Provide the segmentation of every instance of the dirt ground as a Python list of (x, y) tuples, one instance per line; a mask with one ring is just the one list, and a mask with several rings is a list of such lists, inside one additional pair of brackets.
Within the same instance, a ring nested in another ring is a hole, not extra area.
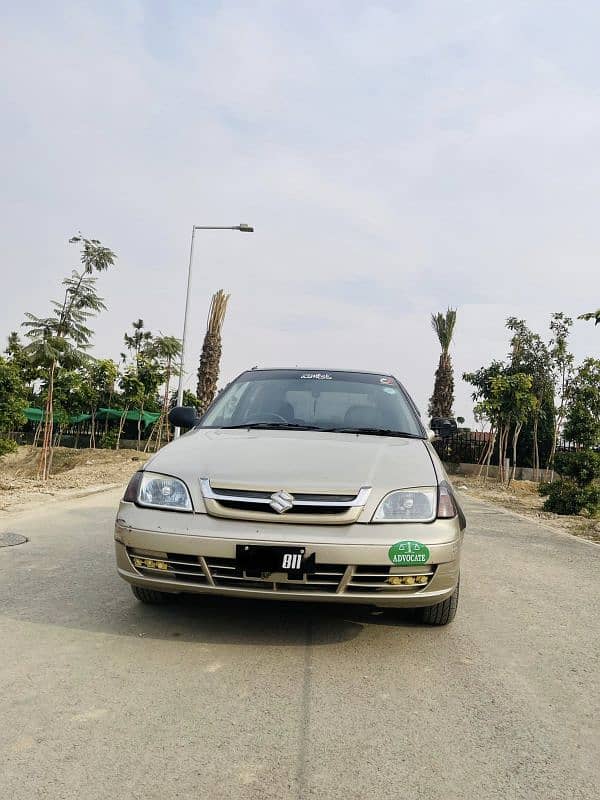
[(509, 488), (504, 487), (495, 479), (484, 479), (471, 476), (450, 475), (453, 485), (461, 492), (470, 496), (488, 501), (512, 511), (537, 520), (551, 526), (565, 530), (572, 534), (600, 543), (600, 519), (590, 519), (583, 516), (563, 516), (541, 510), (545, 499), (538, 494), (538, 483), (530, 481), (514, 481)]
[(75, 497), (96, 488), (100, 490), (109, 486), (120, 486), (126, 483), (131, 476), (149, 456), (134, 450), (77, 450), (70, 448), (55, 448), (51, 476), (47, 484), (36, 478), (40, 449), (22, 445), (16, 453), (0, 457), (0, 513), (13, 511), (53, 500)]

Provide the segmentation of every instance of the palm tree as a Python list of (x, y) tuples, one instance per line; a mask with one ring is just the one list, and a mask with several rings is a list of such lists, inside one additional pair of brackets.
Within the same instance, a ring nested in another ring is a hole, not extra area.
[(454, 382), (452, 362), (449, 350), (452, 341), (456, 320), (456, 309), (448, 308), (445, 314), (439, 313), (431, 315), (431, 323), (441, 346), (441, 352), (437, 369), (435, 375), (434, 389), (429, 404), (429, 418), (440, 417), (451, 417), (454, 398)]
[(225, 294), (223, 290), (219, 290), (212, 297), (207, 324), (207, 330), (205, 335), (198, 373), (197, 395), (199, 403), (199, 414), (204, 413), (214, 398), (220, 371), (220, 363), (222, 350), (221, 333), (227, 306), (230, 295)]
[(70, 243), (82, 243), (80, 260), (83, 266), (82, 272), (72, 271), (72, 275), (63, 281), (65, 292), (62, 302), (52, 301), (53, 309), (50, 317), (42, 318), (26, 313), (27, 321), (23, 323), (31, 342), (26, 349), (32, 356), (34, 361), (41, 365), (46, 373), (46, 397), (44, 417), (44, 434), (38, 474), (44, 481), (49, 478), (53, 448), (54, 388), (58, 370), (63, 367), (71, 367), (82, 362), (85, 350), (89, 347), (93, 331), (85, 325), (88, 319), (106, 308), (96, 291), (96, 277), (91, 273), (104, 271), (113, 265), (116, 257), (112, 251), (105, 247), (97, 240), (79, 236), (69, 239)]

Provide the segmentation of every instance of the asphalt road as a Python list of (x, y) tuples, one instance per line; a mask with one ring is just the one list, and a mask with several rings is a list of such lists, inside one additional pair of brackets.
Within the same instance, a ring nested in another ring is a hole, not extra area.
[(420, 627), (403, 615), (358, 608), (189, 599), (156, 609), (138, 604), (113, 570), (112, 528), (117, 492), (55, 505), (13, 518), (0, 517), (0, 528), (28, 535), (28, 544), (0, 549), (0, 797), (12, 800), (224, 798), (334, 798), (509, 799), (597, 798), (600, 790), (599, 548), (478, 502), (464, 501), (469, 519), (458, 616), (452, 625), (438, 629)]

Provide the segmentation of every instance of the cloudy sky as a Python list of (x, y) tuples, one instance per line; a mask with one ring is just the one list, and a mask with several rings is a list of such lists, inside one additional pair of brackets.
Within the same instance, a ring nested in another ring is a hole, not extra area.
[[(507, 353), (506, 316), (517, 315), (544, 334), (551, 311), (563, 310), (574, 316), (600, 306), (599, 244), (600, 153), (600, 4), (593, 2), (454, 0), (330, 0), (230, 2), (178, 0), (30, 1), (3, 5), (0, 102), (2, 296), (0, 300), (2, 336), (20, 325), (25, 311), (45, 314), (63, 276), (77, 264), (77, 253), (66, 241), (76, 230), (100, 239), (119, 254), (118, 267), (98, 281), (109, 308), (97, 324), (95, 354), (118, 358), (124, 329), (140, 316), (151, 329), (180, 336), (191, 225), (254, 224), (256, 233), (213, 232), (197, 234), (189, 370), (196, 370), (210, 293), (222, 287), (233, 294), (224, 331), (223, 380), (252, 365), (344, 366), (393, 372), (403, 380), (425, 411), (439, 350), (428, 320), (432, 311), (459, 308), (453, 355), (457, 376)], [(576, 322), (572, 342), (578, 358), (599, 354), (600, 332), (592, 323)], [(470, 417), (469, 387), (457, 380), (456, 413)]]

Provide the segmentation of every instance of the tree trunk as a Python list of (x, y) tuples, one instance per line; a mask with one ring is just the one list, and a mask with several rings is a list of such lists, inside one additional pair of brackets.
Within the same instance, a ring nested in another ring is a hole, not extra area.
[(157, 451), (161, 446), (163, 427), (164, 425), (166, 442), (168, 443), (169, 439), (169, 426), (168, 415), (169, 399), (171, 370), (171, 359), (169, 358), (167, 362), (167, 369), (165, 383), (165, 391), (161, 416), (159, 420), (159, 428), (157, 436)]
[[(160, 417), (153, 425), (150, 432), (149, 436), (147, 437), (143, 452), (146, 453), (149, 451), (150, 445), (152, 438), (155, 434), (159, 435), (159, 430), (158, 426), (160, 422)], [(155, 453), (158, 448), (156, 447)]]
[[(105, 435), (108, 431), (109, 414), (107, 414), (105, 420), (104, 431)], [(110, 410), (112, 401), (113, 395), (113, 391), (111, 390), (109, 394), (108, 403), (108, 407)]]
[(533, 449), (532, 453), (533, 473), (533, 477), (534, 481), (539, 481), (539, 449), (538, 434), (539, 414), (536, 414), (533, 421)]
[(50, 472), (52, 449), (53, 427), (53, 394), (56, 365), (56, 361), (53, 361), (50, 367), (48, 383), (48, 389), (45, 407), (44, 420), (44, 431), (41, 456), (38, 471), (38, 478), (47, 482)]
[(550, 469), (553, 463), (555, 455), (557, 444), (559, 426), (558, 417), (557, 422), (554, 429), (551, 449), (549, 457), (547, 461), (546, 468)]
[(126, 417), (128, 410), (128, 405), (126, 405), (120, 419), (117, 439), (115, 447), (116, 451), (120, 449), (120, 442), (125, 422)]
[(94, 408), (91, 414), (91, 421), (90, 444), (90, 448), (95, 450), (96, 446), (95, 431), (96, 413)]
[(139, 409), (138, 414), (137, 433), (138, 431), (137, 440), (137, 449), (139, 452), (141, 445), (141, 426), (143, 410), (144, 406), (144, 402), (142, 400), (140, 411)]
[(480, 458), (480, 468), (476, 477), (480, 478), (484, 467), (486, 467), (486, 478), (489, 471), (489, 465), (493, 452), (495, 441), (495, 431), (492, 425), (490, 429), (490, 437), (487, 441), (484, 449)]
[(439, 417), (447, 418), (452, 417), (452, 410), (454, 399), (454, 385), (453, 370), (451, 358), (448, 352), (442, 351), (439, 358), (438, 367), (435, 374), (434, 386), (433, 393), (430, 399), (428, 410), (430, 418)]
[(509, 430), (507, 425), (502, 425), (500, 429), (499, 436), (498, 466), (499, 470), (499, 481), (504, 484), (506, 478), (505, 467), (505, 463), (508, 440), (508, 436)]
[(510, 486), (511, 482), (515, 479), (516, 470), (517, 452), (517, 444), (518, 440), (523, 424), (524, 423), (520, 422), (515, 425), (515, 428), (513, 433), (512, 452), (512, 457), (513, 461), (511, 473), (508, 482), (507, 486)]
[(556, 416), (551, 450), (546, 466), (549, 470), (553, 464), (561, 425), (564, 418), (565, 408), (565, 393), (566, 389), (565, 382), (565, 377), (563, 372), (561, 394), (561, 402), (560, 407)]

